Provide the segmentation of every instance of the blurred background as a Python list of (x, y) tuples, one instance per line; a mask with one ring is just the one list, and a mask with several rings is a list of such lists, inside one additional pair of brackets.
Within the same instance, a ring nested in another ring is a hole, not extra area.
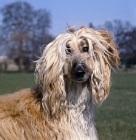
[(115, 39), (116, 44), (118, 44), (121, 58), (121, 66), (123, 70), (136, 69), (136, 6), (136, 1), (134, 0), (125, 1), (121, 0), (107, 1), (106, 0), (102, 1), (89, 0), (85, 1), (81, 0), (69, 1), (65, 1), (61, 0), (57, 1), (40, 0), (36, 1), (28, 0), (26, 1), (22, 0), (18, 1), (12, 0), (2, 0), (0, 3), (0, 71), (33, 71), (33, 65), (30, 61), (38, 59), (36, 58), (40, 55), (43, 49), (43, 44), (47, 44), (51, 41), (59, 34), (65, 31), (68, 25), (74, 28), (78, 28), (83, 25), (89, 27), (96, 29), (105, 29), (111, 32)]
[(59, 34), (65, 32), (67, 25), (77, 29), (83, 25), (97, 30), (104, 29), (111, 32), (118, 47), (121, 59), (120, 72), (112, 74), (112, 86), (110, 95), (107, 100), (103, 103), (102, 107), (96, 107), (96, 126), (100, 140), (136, 140), (136, 0), (116, 0), (112, 1), (104, 0), (99, 1), (93, 0), (85, 0), (87, 1), (79, 0), (70, 1), (62, 0), (18, 0), (20, 1), (12, 0), (1, 0), (0, 3), (0, 94), (9, 92), (13, 92), (19, 89), (24, 88), (31, 87), (35, 85), (33, 73), (29, 73), (34, 71), (34, 65), (33, 61), (37, 60), (46, 45), (54, 39)]

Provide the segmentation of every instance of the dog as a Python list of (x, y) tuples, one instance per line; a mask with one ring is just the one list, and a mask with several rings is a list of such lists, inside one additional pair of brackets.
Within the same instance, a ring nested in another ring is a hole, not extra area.
[(48, 44), (43, 51), (42, 55), (36, 62), (35, 74), (37, 86), (33, 88), (29, 89), (24, 89), (13, 94), (5, 95), (0, 96), (0, 140), (98, 140), (97, 135), (95, 128), (94, 121), (94, 104), (101, 104), (105, 100), (109, 93), (110, 85), (110, 77), (112, 68), (118, 68), (119, 62), (119, 54), (116, 46), (111, 35), (107, 31), (101, 30), (95, 30), (86, 27), (82, 27), (77, 30), (70, 28), (64, 33), (57, 36), (55, 40)]

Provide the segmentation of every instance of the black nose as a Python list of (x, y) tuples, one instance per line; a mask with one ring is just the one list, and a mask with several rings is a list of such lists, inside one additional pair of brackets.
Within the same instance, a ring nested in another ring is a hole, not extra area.
[(77, 78), (83, 78), (85, 74), (85, 68), (81, 65), (77, 65), (74, 70), (74, 74), (76, 77)]

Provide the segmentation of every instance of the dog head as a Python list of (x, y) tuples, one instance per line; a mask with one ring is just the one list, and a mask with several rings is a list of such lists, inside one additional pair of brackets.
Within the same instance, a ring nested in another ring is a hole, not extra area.
[[(46, 95), (50, 95), (46, 97), (46, 103), (50, 106), (54, 106), (60, 108), (61, 104), (65, 102), (66, 93), (65, 90), (65, 76), (69, 81), (80, 82), (84, 82), (88, 83), (90, 89), (92, 94), (92, 98), (94, 102), (99, 103), (103, 102), (109, 93), (110, 81), (111, 67), (118, 67), (119, 56), (118, 53), (117, 48), (113, 41), (112, 36), (108, 32), (104, 31), (96, 31), (92, 29), (83, 27), (78, 30), (74, 31), (73, 29), (69, 29), (66, 33), (59, 35), (54, 41), (47, 45), (43, 52), (42, 56), (37, 62), (35, 74), (36, 74), (36, 78), (38, 82), (42, 87), (44, 92), (46, 90)], [(59, 99), (60, 103), (57, 103)]]

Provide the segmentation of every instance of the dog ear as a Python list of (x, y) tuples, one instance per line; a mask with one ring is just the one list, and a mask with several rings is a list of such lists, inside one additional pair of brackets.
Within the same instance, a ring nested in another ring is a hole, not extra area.
[[(119, 60), (119, 55), (117, 49), (117, 47), (113, 41), (113, 39), (111, 35), (108, 32), (104, 31), (98, 31), (97, 34), (98, 34), (98, 38), (100, 43), (99, 44), (99, 50), (100, 48), (102, 49), (98, 51), (98, 48), (95, 49), (95, 46), (94, 49), (95, 58), (94, 65), (95, 65), (94, 68), (93, 72), (91, 76), (92, 95), (93, 101), (96, 103), (101, 103), (105, 100), (109, 93), (110, 85), (111, 68), (118, 68)], [(97, 43), (96, 46), (98, 45)]]
[(65, 101), (65, 96), (66, 96), (64, 87), (63, 72), (63, 68), (64, 62), (61, 52), (62, 54), (61, 49), (59, 52), (59, 50), (61, 46), (58, 45), (61, 37), (61, 35), (60, 35), (52, 42), (46, 46), (41, 57), (37, 62), (35, 72), (36, 80), (38, 84), (42, 87), (43, 91), (43, 101), (42, 103), (43, 107), (47, 113), (48, 113), (53, 117), (57, 117), (59, 113), (60, 115), (63, 108)]
[(106, 41), (104, 42), (102, 42), (104, 46), (105, 46), (107, 50), (111, 55), (107, 55), (107, 58), (109, 62), (113, 67), (118, 69), (119, 63), (119, 53), (117, 49), (117, 46), (114, 42), (112, 35), (108, 32), (103, 30), (99, 30), (100, 35), (103, 39), (104, 40)]

